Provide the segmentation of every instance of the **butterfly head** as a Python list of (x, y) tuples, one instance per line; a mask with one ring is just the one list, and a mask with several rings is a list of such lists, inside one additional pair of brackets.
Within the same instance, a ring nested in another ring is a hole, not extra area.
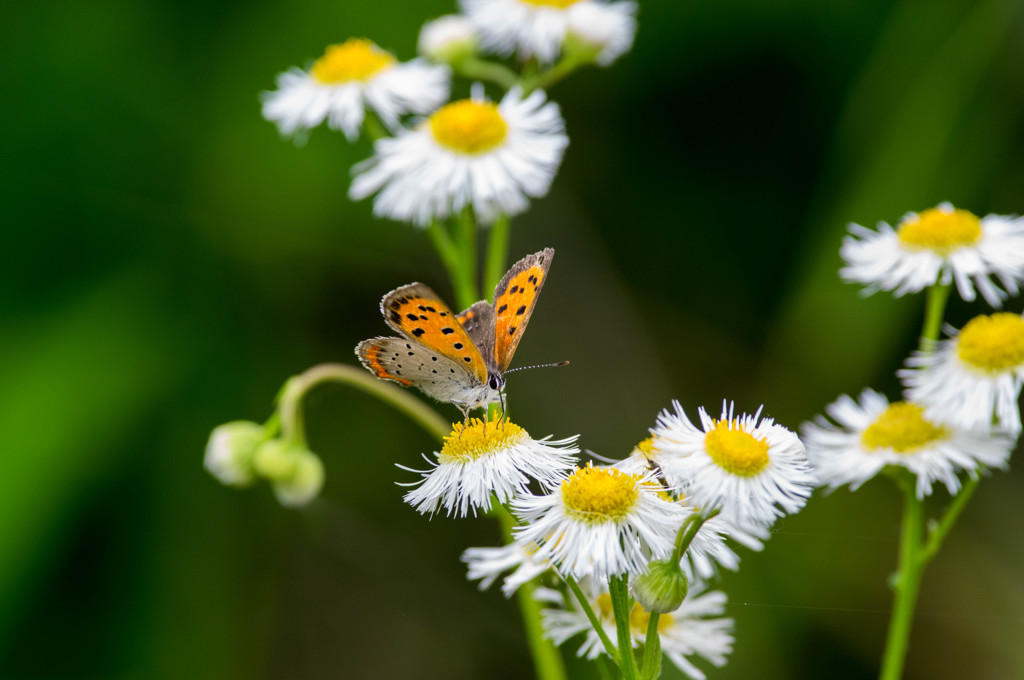
[(488, 376), (487, 385), (491, 390), (498, 391), (504, 388), (505, 380), (501, 374), (495, 373), (490, 373)]

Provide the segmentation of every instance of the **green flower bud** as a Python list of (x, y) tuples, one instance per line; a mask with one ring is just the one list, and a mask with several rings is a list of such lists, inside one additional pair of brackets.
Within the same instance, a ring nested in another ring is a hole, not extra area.
[(219, 426), (212, 431), (205, 451), (204, 466), (209, 473), (225, 485), (240, 487), (248, 486), (255, 478), (253, 466), (255, 454), (259, 446), (266, 438), (264, 427), (256, 423), (247, 421), (236, 421)]
[(273, 486), (275, 495), (280, 503), (287, 507), (300, 507), (306, 505), (318, 496), (324, 483), (324, 468), (320, 459), (313, 453), (306, 451), (296, 459), (292, 476), (289, 479), (275, 482)]
[(307, 451), (303, 448), (297, 447), (280, 439), (274, 439), (263, 443), (256, 452), (254, 462), (254, 468), (256, 473), (272, 482), (289, 480), (294, 474), (297, 462), (301, 455)]
[(655, 561), (650, 564), (648, 572), (634, 578), (631, 584), (631, 591), (638, 603), (647, 610), (664, 614), (671, 613), (680, 607), (688, 591), (688, 582), (679, 565), (678, 561)]
[(457, 15), (447, 15), (426, 23), (421, 30), (418, 43), (418, 52), (432, 61), (451, 64), (476, 54), (477, 44), (475, 29), (468, 18)]

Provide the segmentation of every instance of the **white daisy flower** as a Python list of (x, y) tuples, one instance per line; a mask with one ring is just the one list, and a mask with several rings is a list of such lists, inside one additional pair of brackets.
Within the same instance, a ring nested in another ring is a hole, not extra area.
[(906, 362), (909, 368), (899, 371), (909, 399), (925, 406), (927, 417), (963, 428), (985, 430), (995, 424), (1015, 435), (1022, 431), (1018, 402), (1024, 376), (1024, 320), (1017, 314), (997, 313), (990, 315), (981, 315), (969, 321), (959, 333), (950, 327), (945, 330), (951, 338), (938, 343), (932, 352), (916, 352)]
[(467, 579), (472, 580), (480, 580), (480, 590), (485, 590), (502, 574), (512, 571), (503, 581), (502, 590), (505, 597), (510, 597), (522, 585), (551, 569), (551, 565), (545, 560), (535, 559), (535, 550), (532, 552), (515, 543), (511, 543), (502, 547), (476, 547), (465, 550), (460, 559), (468, 565)]
[(845, 394), (825, 409), (835, 424), (820, 416), (812, 423), (805, 423), (802, 432), (809, 456), (821, 483), (833, 489), (848, 483), (853, 491), (889, 465), (905, 467), (917, 477), (916, 491), (919, 498), (931, 494), (933, 482), (942, 482), (952, 495), (960, 488), (957, 470), (966, 470), (974, 474), (981, 466), (1004, 468), (1014, 441), (1003, 433), (973, 432), (927, 420), (921, 405), (904, 401), (890, 404), (886, 397), (866, 388), (856, 402)]
[(794, 433), (768, 419), (760, 419), (760, 414), (734, 416), (732, 404), (724, 404), (721, 419), (713, 420), (703, 408), (699, 409), (701, 428), (692, 424), (678, 402), (673, 402), (675, 413), (662, 411), (652, 432), (659, 463), (670, 484), (686, 496), (689, 502), (706, 512), (718, 509), (726, 522), (746, 532), (760, 534), (780, 516), (798, 511), (805, 503), (815, 484), (803, 446)]
[(602, 64), (611, 62), (631, 46), (635, 29), (635, 4), (631, 2), (619, 2), (609, 3), (602, 0), (461, 0), (461, 6), (466, 15), (477, 27), (484, 47), (506, 56), (515, 52), (522, 58), (536, 57), (542, 63), (551, 63), (557, 58), (570, 30), (590, 42), (600, 44)]
[[(716, 515), (702, 524), (681, 559), (681, 566), (689, 580), (707, 580), (717, 575), (719, 566), (734, 571), (738, 569), (739, 557), (726, 543), (726, 539), (732, 539), (752, 550), (759, 551), (764, 548), (759, 536), (764, 539), (762, 527), (756, 527), (758, 535), (739, 529), (721, 515)], [(668, 486), (670, 493), (679, 497), (673, 501), (685, 511), (684, 521), (700, 511), (688, 497), (680, 494), (666, 478), (659, 462), (659, 453), (654, 447), (654, 438), (647, 438), (639, 443), (629, 457), (615, 464), (616, 468), (635, 474), (653, 471), (657, 479)]]
[[(864, 293), (870, 294), (878, 290), (893, 291), (896, 296), (916, 292), (938, 283), (945, 285), (954, 281), (962, 298), (968, 301), (975, 300), (975, 286), (990, 305), (998, 308), (1008, 293), (1015, 295), (1019, 292), (1018, 282), (1024, 278), (1024, 220), (1014, 216), (990, 215), (980, 219), (968, 211), (955, 209), (950, 203), (942, 203), (936, 208), (906, 215), (895, 230), (883, 221), (876, 232), (856, 224), (849, 225), (850, 235), (844, 238), (840, 253), (846, 264), (839, 272), (844, 280), (868, 285)], [(992, 281), (996, 279), (1002, 284), (1003, 290)]]
[(372, 109), (390, 129), (397, 128), (400, 115), (407, 113), (421, 114), (432, 111), (449, 97), (450, 73), (448, 68), (416, 60), (400, 64), (393, 55), (366, 39), (351, 39), (343, 43), (329, 46), (324, 55), (317, 59), (308, 71), (295, 68), (280, 74), (277, 79), (278, 90), (263, 93), (262, 116), (276, 123), (281, 133), (286, 136), (315, 127), (326, 119), (329, 127), (341, 130), (350, 141), (357, 138), (364, 120), (366, 107)]
[(428, 22), (422, 27), (418, 40), (418, 52), (425, 57), (432, 60), (446, 63), (451, 63), (463, 57), (473, 55), (476, 51), (476, 31), (474, 26), (468, 18), (460, 15), (447, 15)]
[(514, 215), (527, 209), (529, 197), (538, 198), (547, 193), (568, 142), (558, 105), (547, 101), (540, 90), (523, 99), (519, 88), (512, 88), (497, 105), (482, 98), (482, 90), (476, 91), (472, 99), (457, 101), (442, 107), (416, 128), (376, 142), (374, 156), (353, 168), (355, 175), (349, 194), (356, 201), (379, 191), (374, 201), (374, 214), (425, 226), (435, 219), (443, 219), (471, 205), (480, 223), (489, 224), (500, 215)]
[[(723, 667), (734, 642), (731, 632), (734, 621), (730, 618), (719, 618), (724, 612), (727, 599), (724, 593), (717, 591), (702, 592), (698, 589), (692, 589), (678, 609), (670, 614), (662, 614), (657, 622), (662, 651), (679, 670), (694, 680), (704, 680), (706, 676), (688, 657), (700, 657), (717, 667)], [(582, 632), (587, 634), (576, 655), (592, 660), (605, 652), (604, 646), (586, 615), (574, 600), (567, 608), (562, 600), (562, 608), (550, 608), (542, 610), (542, 621), (546, 636), (559, 646)], [(588, 600), (593, 611), (597, 615), (608, 638), (616, 645), (617, 636), (611, 599), (606, 590)], [(634, 648), (644, 644), (650, 615), (635, 603), (630, 616), (630, 634)]]
[(529, 551), (536, 547), (535, 559), (549, 561), (560, 570), (579, 579), (588, 576), (604, 581), (608, 576), (643, 573), (650, 558), (661, 559), (671, 553), (676, 534), (685, 516), (685, 510), (661, 496), (660, 486), (642, 476), (625, 473), (615, 468), (594, 466), (590, 463), (585, 467), (579, 468), (547, 495), (539, 496), (525, 494), (512, 501), (511, 508), (527, 525), (513, 528), (515, 542)]
[(521, 427), (495, 414), (489, 422), (471, 418), (467, 427), (460, 423), (454, 424), (452, 434), (446, 437), (436, 463), (427, 459), (432, 469), (420, 471), (398, 466), (421, 475), (423, 480), (414, 483), (417, 487), (405, 495), (404, 500), (422, 513), (433, 513), (443, 506), (448, 515), (464, 517), (471, 511), (475, 515), (478, 509), (488, 509), (495, 497), (499, 503), (505, 503), (518, 494), (526, 492), (531, 480), (535, 479), (548, 486), (557, 485), (575, 466), (575, 455), (579, 450), (574, 444), (578, 436), (555, 441), (548, 439), (535, 440)]

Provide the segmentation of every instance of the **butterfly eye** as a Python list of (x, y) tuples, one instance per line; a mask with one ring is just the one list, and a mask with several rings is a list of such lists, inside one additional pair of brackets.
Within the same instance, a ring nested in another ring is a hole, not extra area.
[(489, 375), (488, 384), (489, 389), (498, 390), (502, 387), (503, 383), (499, 375)]

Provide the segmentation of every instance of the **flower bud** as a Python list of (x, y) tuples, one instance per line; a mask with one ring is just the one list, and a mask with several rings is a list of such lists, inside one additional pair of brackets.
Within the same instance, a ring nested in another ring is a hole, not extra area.
[(293, 473), (289, 479), (275, 482), (273, 486), (275, 495), (280, 503), (284, 506), (294, 508), (304, 506), (318, 496), (324, 483), (324, 468), (320, 459), (313, 453), (305, 451), (295, 461)]
[(204, 466), (209, 473), (225, 485), (243, 487), (251, 484), (254, 478), (253, 462), (257, 449), (266, 437), (263, 426), (250, 421), (236, 421), (219, 426), (212, 431), (205, 451)]
[(254, 470), (261, 476), (273, 482), (289, 480), (294, 474), (297, 462), (304, 450), (280, 439), (274, 439), (263, 443), (256, 452), (254, 459)]
[(475, 28), (467, 18), (459, 15), (446, 15), (425, 24), (421, 30), (418, 43), (418, 50), (420, 54), (434, 61), (446, 63), (453, 63), (470, 56), (476, 53), (477, 44)]
[(680, 607), (688, 591), (688, 582), (680, 567), (678, 561), (655, 561), (650, 564), (648, 572), (634, 578), (631, 584), (631, 591), (638, 603), (647, 610), (664, 614), (671, 613)]

